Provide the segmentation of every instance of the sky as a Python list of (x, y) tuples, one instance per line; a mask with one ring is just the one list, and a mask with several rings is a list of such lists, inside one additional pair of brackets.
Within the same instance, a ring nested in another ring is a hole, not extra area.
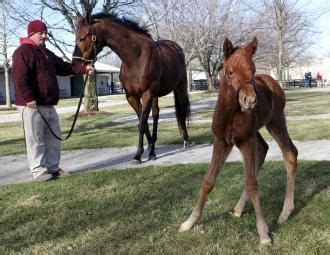
[(328, 14), (323, 16), (318, 23), (318, 27), (320, 28), (321, 32), (318, 36), (317, 34), (317, 42), (315, 46), (313, 47), (312, 52), (315, 52), (319, 57), (326, 56), (330, 57), (330, 13)]
[(300, 0), (298, 1), (304, 5), (304, 6), (308, 6), (311, 10), (319, 13), (321, 11), (328, 11), (322, 15), (318, 17), (316, 17), (315, 27), (319, 32), (314, 35), (315, 36), (316, 44), (309, 50), (317, 57), (323, 57), (325, 56), (330, 57), (330, 1), (328, 0)]

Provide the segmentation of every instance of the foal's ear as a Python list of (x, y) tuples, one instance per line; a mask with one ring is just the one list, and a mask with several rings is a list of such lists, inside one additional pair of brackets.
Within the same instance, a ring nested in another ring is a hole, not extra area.
[(254, 55), (257, 49), (258, 42), (256, 37), (254, 36), (252, 40), (245, 48), (251, 55)]
[(233, 53), (234, 49), (232, 42), (226, 37), (223, 44), (223, 50), (225, 58), (227, 58)]

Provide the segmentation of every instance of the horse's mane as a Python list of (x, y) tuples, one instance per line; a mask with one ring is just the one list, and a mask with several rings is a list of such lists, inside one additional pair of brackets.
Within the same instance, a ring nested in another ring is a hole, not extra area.
[(139, 33), (141, 33), (151, 38), (151, 36), (148, 30), (145, 26), (141, 26), (138, 22), (124, 17), (119, 17), (117, 13), (98, 13), (91, 16), (91, 21), (93, 24), (93, 20), (96, 19), (108, 19), (117, 23), (123, 25), (128, 28)]

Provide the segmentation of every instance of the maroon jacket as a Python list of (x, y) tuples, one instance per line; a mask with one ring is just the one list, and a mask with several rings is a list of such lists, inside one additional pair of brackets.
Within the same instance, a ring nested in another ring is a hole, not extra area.
[(65, 76), (77, 74), (84, 74), (87, 68), (83, 65), (74, 65), (64, 61), (44, 46), (37, 46), (28, 38), (23, 38), (20, 40), (21, 44), (15, 51), (13, 55), (12, 73), (12, 77), (15, 87), (16, 105), (24, 106), (28, 102), (35, 100), (38, 105), (56, 105), (59, 100), (59, 87), (56, 75)]

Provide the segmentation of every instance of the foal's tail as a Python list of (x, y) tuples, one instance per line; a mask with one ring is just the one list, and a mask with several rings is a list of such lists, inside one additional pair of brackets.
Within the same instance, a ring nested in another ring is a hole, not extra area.
[(187, 85), (188, 85), (187, 79), (186, 72), (184, 72), (183, 78), (179, 85), (178, 86), (174, 91), (175, 107), (176, 112), (176, 116), (180, 132), (182, 135), (185, 142), (188, 142), (188, 138), (187, 127), (189, 124), (191, 117), (190, 103), (189, 98)]

